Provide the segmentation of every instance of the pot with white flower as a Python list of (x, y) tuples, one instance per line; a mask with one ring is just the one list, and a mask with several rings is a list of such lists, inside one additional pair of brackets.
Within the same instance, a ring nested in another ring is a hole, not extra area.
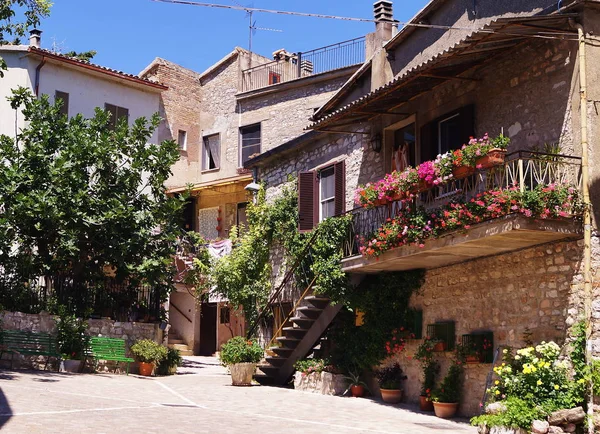
[(398, 362), (392, 364), (374, 371), (379, 384), (382, 398), (385, 402), (394, 404), (400, 402), (402, 398), (403, 391), (401, 386), (403, 381), (407, 379), (407, 376), (403, 374), (403, 371)]

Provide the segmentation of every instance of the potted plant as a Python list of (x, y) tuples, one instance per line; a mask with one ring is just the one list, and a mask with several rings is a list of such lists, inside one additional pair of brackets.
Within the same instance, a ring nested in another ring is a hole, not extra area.
[(462, 367), (459, 361), (455, 361), (450, 367), (440, 386), (434, 390), (431, 396), (433, 402), (435, 414), (437, 417), (444, 418), (452, 418), (456, 413), (462, 393), (463, 377)]
[(470, 364), (480, 363), (481, 357), (481, 352), (475, 342), (471, 342), (470, 344), (457, 344), (456, 348), (458, 360), (465, 363)]
[(237, 386), (251, 386), (254, 373), (256, 368), (256, 364), (263, 358), (264, 353), (263, 349), (256, 341), (248, 340), (240, 336), (232, 338), (223, 345), (219, 356), (222, 364), (230, 369), (232, 380), (232, 385)]
[(58, 310), (57, 331), (57, 338), (60, 352), (62, 356), (62, 370), (66, 372), (80, 372), (84, 353), (88, 345), (89, 338), (85, 333), (87, 329), (87, 322), (77, 318), (75, 314), (68, 312), (66, 306), (59, 306)]
[(168, 352), (167, 348), (149, 339), (143, 339), (135, 342), (131, 347), (131, 352), (139, 362), (139, 367), (140, 375), (147, 376), (151, 376), (155, 365), (167, 357)]
[(398, 403), (402, 398), (402, 390), (401, 386), (403, 381), (408, 378), (403, 373), (401, 366), (397, 362), (388, 366), (378, 369), (375, 374), (379, 384), (383, 402), (394, 403)]
[(181, 366), (182, 362), (182, 358), (178, 350), (173, 348), (168, 348), (166, 357), (159, 363), (157, 370), (159, 375), (173, 375), (177, 372), (177, 367)]
[(440, 368), (438, 362), (433, 359), (434, 354), (433, 350), (437, 342), (436, 340), (429, 338), (425, 338), (418, 348), (414, 355), (414, 359), (418, 360), (420, 363), (422, 374), (422, 380), (420, 398), (420, 409), (423, 411), (434, 411), (433, 404), (431, 400), (431, 394), (435, 386), (436, 377)]
[(364, 396), (365, 390), (368, 390), (366, 383), (361, 380), (359, 373), (350, 372), (347, 376), (343, 377), (349, 382), (348, 388), (344, 393), (344, 395), (350, 391), (353, 397), (360, 397)]

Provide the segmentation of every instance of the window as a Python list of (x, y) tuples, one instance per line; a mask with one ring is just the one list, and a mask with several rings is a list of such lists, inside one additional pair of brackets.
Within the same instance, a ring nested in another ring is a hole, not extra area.
[(114, 129), (123, 118), (127, 122), (129, 115), (128, 109), (107, 103), (105, 105), (105, 110), (111, 114), (109, 122), (109, 128)]
[(468, 105), (457, 110), (446, 114), (423, 126), (420, 131), (420, 148), (421, 152), (420, 159), (422, 161), (434, 160), (438, 154), (458, 149), (464, 144), (468, 143), (469, 137), (475, 135), (474, 120), (475, 111), (473, 105)]
[(220, 166), (220, 138), (219, 134), (208, 136), (203, 138), (203, 153), (202, 170), (209, 170), (218, 169)]
[(300, 232), (306, 232), (312, 230), (318, 223), (326, 218), (340, 215), (344, 213), (345, 209), (345, 169), (344, 162), (342, 161), (322, 169), (299, 173), (299, 228)]
[(60, 109), (60, 113), (64, 115), (68, 116), (69, 106), (69, 93), (64, 92), (56, 90), (55, 95), (55, 102), (62, 101), (62, 105)]
[(392, 165), (391, 163), (392, 170), (402, 171), (409, 166), (416, 167), (416, 131), (415, 123), (412, 123), (394, 131), (394, 134), (392, 156)]
[(229, 324), (230, 322), (230, 308), (226, 306), (222, 306), (220, 310), (220, 324)]
[(333, 166), (331, 166), (318, 173), (319, 185), (319, 222), (320, 222), (329, 217), (333, 217), (335, 214), (335, 171)]
[(270, 71), (269, 74), (269, 85), (271, 85), (281, 83), (281, 74)]
[(181, 151), (186, 151), (187, 149), (187, 131), (183, 130), (179, 130), (178, 133), (178, 140), (177, 142)]
[(240, 128), (240, 146), (241, 150), (240, 155), (241, 160), (239, 165), (242, 166), (253, 156), (260, 154), (261, 136), (261, 123)]

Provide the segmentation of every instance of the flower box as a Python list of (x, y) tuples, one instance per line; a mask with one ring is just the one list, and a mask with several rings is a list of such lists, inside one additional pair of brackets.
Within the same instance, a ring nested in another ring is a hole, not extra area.
[(494, 148), (489, 151), (486, 155), (476, 160), (476, 167), (479, 169), (485, 169), (490, 168), (494, 166), (500, 165), (504, 163), (506, 155), (506, 151), (498, 148)]
[(476, 171), (473, 167), (462, 165), (464, 166), (460, 166), (453, 168), (452, 174), (454, 179), (462, 179), (467, 177), (471, 175)]
[(433, 352), (442, 352), (446, 351), (447, 347), (447, 346), (446, 342), (437, 342), (434, 346), (433, 348)]
[(481, 363), (481, 359), (480, 355), (467, 355), (465, 358), (465, 363), (470, 364), (477, 364)]

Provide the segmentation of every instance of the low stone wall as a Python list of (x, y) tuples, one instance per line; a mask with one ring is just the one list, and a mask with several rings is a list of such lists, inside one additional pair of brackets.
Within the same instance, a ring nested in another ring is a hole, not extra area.
[(316, 372), (309, 374), (298, 372), (296, 372), (294, 379), (294, 389), (302, 391), (327, 395), (342, 395), (347, 388), (346, 382), (342, 375), (325, 372)]
[[(122, 322), (105, 319), (88, 319), (88, 335), (116, 338), (125, 340), (127, 351), (130, 358), (129, 348), (136, 341), (140, 339), (151, 339), (161, 344), (163, 337), (163, 333), (158, 324), (133, 322)], [(19, 312), (4, 312), (2, 319), (4, 330), (17, 330), (30, 332), (51, 333), (56, 333), (56, 317), (45, 312), (38, 314), (27, 314)], [(14, 368), (45, 368), (46, 357), (26, 357), (14, 355)], [(112, 362), (107, 362), (98, 366), (99, 370), (113, 370), (116, 364)], [(2, 361), (3, 366), (10, 366), (11, 354), (4, 354)], [(135, 373), (135, 367), (131, 368)]]

